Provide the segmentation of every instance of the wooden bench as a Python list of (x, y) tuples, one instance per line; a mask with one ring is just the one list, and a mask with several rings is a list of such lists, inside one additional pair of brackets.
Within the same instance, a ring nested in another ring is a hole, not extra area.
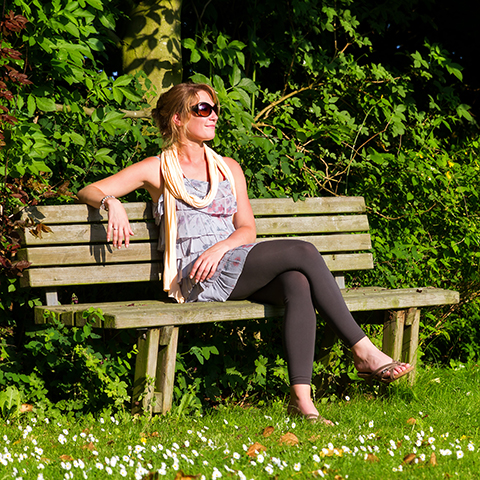
[[(246, 301), (176, 304), (163, 300), (140, 301), (132, 297), (120, 302), (58, 305), (57, 289), (73, 285), (92, 285), (131, 282), (157, 282), (161, 291), (162, 254), (157, 251), (158, 228), (154, 224), (150, 203), (128, 203), (125, 207), (135, 234), (129, 248), (115, 249), (106, 242), (106, 212), (83, 205), (48, 206), (28, 208), (22, 216), (44, 224), (52, 230), (37, 237), (26, 231), (18, 258), (32, 262), (21, 280), (22, 286), (46, 288), (46, 306), (35, 307), (35, 323), (45, 323), (45, 310), (53, 312), (60, 321), (67, 325), (80, 326), (84, 324), (83, 313), (91, 307), (103, 310), (104, 322), (97, 321), (96, 326), (108, 329), (139, 329), (133, 397), (133, 411), (144, 409), (151, 412), (167, 412), (171, 407), (179, 326), (187, 324), (263, 318), (282, 315), (282, 308)], [(459, 303), (459, 292), (433, 288), (386, 289), (374, 287), (345, 289), (344, 272), (372, 269), (374, 264), (364, 199), (360, 197), (337, 197), (333, 198), (315, 198), (294, 202), (290, 199), (251, 200), (256, 220), (259, 241), (292, 236), (312, 242), (323, 255), (328, 266), (336, 278), (349, 309), (354, 312), (369, 311), (383, 312), (383, 350), (395, 359), (416, 363), (420, 307)]]

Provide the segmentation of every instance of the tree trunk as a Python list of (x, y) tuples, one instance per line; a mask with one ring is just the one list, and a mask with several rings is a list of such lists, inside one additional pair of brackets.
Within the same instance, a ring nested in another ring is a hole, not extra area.
[(140, 0), (129, 15), (131, 19), (123, 43), (123, 73), (132, 73), (143, 70), (152, 83), (150, 90), (152, 94), (148, 100), (151, 106), (155, 106), (158, 96), (165, 91), (182, 80), (181, 33), (181, 0)]

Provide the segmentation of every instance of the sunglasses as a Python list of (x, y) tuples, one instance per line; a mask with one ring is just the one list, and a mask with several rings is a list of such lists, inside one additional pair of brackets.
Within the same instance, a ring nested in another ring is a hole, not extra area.
[(215, 103), (213, 106), (206, 102), (201, 102), (191, 107), (191, 109), (197, 117), (209, 117), (211, 114), (213, 110), (218, 117), (218, 114), (219, 110), (217, 105)]

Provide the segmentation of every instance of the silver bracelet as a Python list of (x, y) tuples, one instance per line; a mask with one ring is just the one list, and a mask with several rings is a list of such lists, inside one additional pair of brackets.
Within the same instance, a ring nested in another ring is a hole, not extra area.
[(103, 209), (106, 211), (108, 211), (108, 207), (109, 206), (105, 205), (105, 201), (109, 198), (117, 198), (113, 195), (106, 195), (101, 201), (100, 207), (98, 208)]

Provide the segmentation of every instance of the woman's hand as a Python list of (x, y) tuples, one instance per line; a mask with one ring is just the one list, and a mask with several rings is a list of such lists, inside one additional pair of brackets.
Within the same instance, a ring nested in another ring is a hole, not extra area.
[(193, 266), (189, 276), (196, 282), (194, 283), (202, 282), (211, 278), (215, 273), (219, 263), (228, 250), (224, 245), (223, 242), (219, 242), (205, 251), (198, 257)]
[(128, 217), (124, 208), (120, 201), (117, 199), (112, 197), (105, 201), (108, 211), (107, 242), (109, 242), (111, 238), (113, 246), (120, 249), (124, 240), (125, 246), (128, 249), (130, 236), (133, 236), (134, 234), (129, 223)]

